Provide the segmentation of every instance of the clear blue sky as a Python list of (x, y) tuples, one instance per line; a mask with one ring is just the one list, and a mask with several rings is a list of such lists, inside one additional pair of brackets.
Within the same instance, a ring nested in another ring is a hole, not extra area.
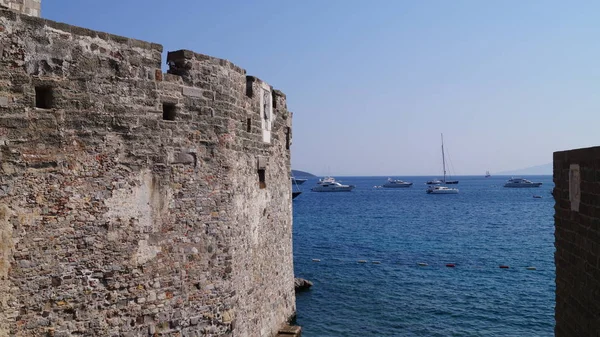
[(435, 175), (441, 172), (440, 135), (443, 131), (455, 174), (479, 174), (526, 167), (552, 162), (552, 151), (600, 145), (600, 1), (480, 1), (322, 0), (294, 1), (106, 0), (102, 1), (42, 0), (42, 15), (46, 18), (163, 44), (165, 50), (189, 49), (229, 60), (288, 94), (288, 108), (294, 112), (293, 168), (320, 174), (349, 175)]

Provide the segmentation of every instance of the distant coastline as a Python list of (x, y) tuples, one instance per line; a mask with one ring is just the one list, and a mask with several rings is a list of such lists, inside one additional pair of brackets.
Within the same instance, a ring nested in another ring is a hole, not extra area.
[(315, 177), (317, 176), (308, 172), (297, 170), (293, 170), (292, 168), (292, 176), (297, 177)]
[(499, 172), (495, 174), (497, 175), (553, 175), (553, 164), (551, 163), (546, 164), (521, 169)]

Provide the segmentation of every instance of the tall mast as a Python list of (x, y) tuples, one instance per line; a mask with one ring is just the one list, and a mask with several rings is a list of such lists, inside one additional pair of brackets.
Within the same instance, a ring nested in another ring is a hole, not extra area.
[(443, 139), (443, 134), (441, 134), (441, 138), (442, 146), (441, 145), (442, 150), (443, 166), (443, 170), (444, 178), (443, 182), (446, 183), (446, 177), (445, 160), (444, 150)]

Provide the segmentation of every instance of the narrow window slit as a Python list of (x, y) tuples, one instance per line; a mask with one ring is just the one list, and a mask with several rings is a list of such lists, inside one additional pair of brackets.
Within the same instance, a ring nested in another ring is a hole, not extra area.
[(289, 150), (290, 148), (290, 137), (291, 129), (290, 127), (286, 127), (286, 150)]
[(251, 132), (251, 118), (247, 118), (246, 125), (247, 132)]
[(259, 183), (260, 190), (266, 188), (266, 170), (264, 169), (258, 169)]
[(53, 94), (53, 89), (50, 87), (45, 86), (41, 86), (39, 87), (35, 87), (35, 91), (36, 107), (39, 108), (45, 109), (49, 109), (53, 108), (54, 103)]
[(172, 103), (163, 103), (163, 120), (167, 120), (174, 121), (176, 117), (176, 105)]

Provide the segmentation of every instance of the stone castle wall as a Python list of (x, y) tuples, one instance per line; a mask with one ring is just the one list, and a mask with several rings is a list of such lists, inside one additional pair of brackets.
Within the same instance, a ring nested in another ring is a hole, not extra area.
[(556, 298), (555, 317), (556, 321), (555, 332), (556, 337), (597, 336), (600, 328), (600, 147), (595, 147), (554, 153), (554, 164), (555, 230)]
[(169, 72), (161, 73), (161, 45), (93, 31), (0, 9), (0, 296), (0, 335), (23, 336), (270, 336), (294, 314), (290, 168), (291, 114), (287, 109), (285, 95), (227, 61), (184, 50), (168, 53)]
[(30, 16), (39, 17), (41, 16), (41, 0), (0, 0), (0, 6), (4, 6), (16, 11)]

